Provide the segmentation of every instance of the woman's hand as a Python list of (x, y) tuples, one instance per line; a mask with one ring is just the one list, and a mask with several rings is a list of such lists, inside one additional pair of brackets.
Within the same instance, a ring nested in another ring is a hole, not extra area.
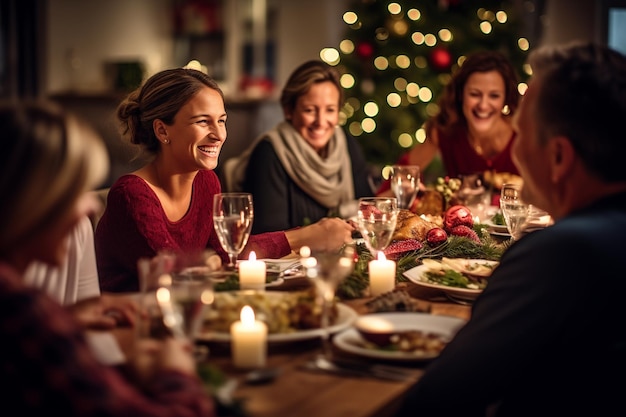
[(104, 294), (100, 296), (81, 300), (74, 304), (66, 307), (68, 310), (84, 328), (92, 330), (108, 330), (120, 326), (130, 326), (134, 325), (138, 308), (136, 300), (132, 296), (125, 294)]
[(330, 251), (339, 250), (344, 244), (352, 242), (352, 232), (355, 230), (352, 224), (339, 218), (323, 218), (317, 222), (305, 227), (290, 230), (285, 232), (287, 238), (293, 251), (298, 251), (301, 246), (308, 246), (314, 251)]

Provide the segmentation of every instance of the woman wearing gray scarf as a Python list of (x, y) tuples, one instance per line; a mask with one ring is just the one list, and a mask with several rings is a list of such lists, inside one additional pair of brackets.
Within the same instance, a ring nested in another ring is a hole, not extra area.
[(226, 161), (231, 167), (229, 180), (232, 190), (241, 190), (253, 193), (255, 209), (253, 233), (290, 229), (315, 222), (338, 211), (339, 207), (349, 204), (359, 197), (374, 195), (368, 180), (368, 167), (361, 148), (354, 138), (345, 135), (339, 125), (339, 113), (343, 103), (343, 92), (337, 71), (322, 61), (314, 60), (300, 65), (290, 76), (282, 92), (280, 100), (285, 119), (272, 129), (258, 137), (247, 151), (235, 160)]

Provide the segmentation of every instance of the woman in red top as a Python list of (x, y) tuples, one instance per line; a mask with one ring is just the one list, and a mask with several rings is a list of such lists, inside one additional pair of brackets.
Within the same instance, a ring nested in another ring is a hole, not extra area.
[[(416, 145), (398, 160), (398, 164), (417, 165), (425, 169), (433, 160), (438, 153), (441, 157), (446, 174), (451, 177), (456, 177), (488, 171), (518, 173), (511, 159), (510, 152), (515, 136), (511, 123), (512, 116), (517, 108), (519, 99), (518, 86), (518, 77), (510, 61), (501, 53), (493, 51), (481, 51), (469, 55), (446, 86), (438, 102), (440, 112), (426, 123), (427, 138), (424, 143)], [(381, 185), (378, 193), (390, 193), (388, 180)]]

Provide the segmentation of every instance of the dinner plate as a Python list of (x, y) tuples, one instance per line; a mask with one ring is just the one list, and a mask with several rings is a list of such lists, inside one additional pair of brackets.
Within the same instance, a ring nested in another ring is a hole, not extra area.
[[(473, 289), (454, 287), (428, 282), (426, 278), (422, 275), (430, 269), (425, 265), (420, 265), (408, 270), (403, 273), (404, 276), (417, 285), (424, 287), (437, 289), (442, 291), (454, 301), (467, 302), (471, 302), (475, 300), (482, 291), (482, 289)], [(475, 260), (477, 261), (491, 263), (497, 263), (496, 261), (480, 260)]]
[(487, 219), (483, 221), (482, 222), (482, 223), (490, 228), (490, 230), (493, 234), (498, 233), (502, 234), (504, 233), (508, 235), (509, 235), (506, 225), (501, 225), (495, 224), (491, 219)]
[[(269, 333), (267, 336), (268, 343), (279, 343), (301, 341), (323, 336), (323, 331), (318, 328), (314, 329), (300, 330), (289, 333)], [(336, 333), (349, 327), (358, 316), (355, 310), (348, 306), (342, 303), (337, 303), (338, 316), (336, 322), (328, 328), (330, 334)], [(213, 342), (230, 342), (231, 338), (229, 333), (219, 332), (203, 332), (197, 336), (197, 340)]]
[[(465, 320), (457, 317), (419, 313), (378, 313), (370, 315), (383, 318), (391, 323), (394, 329), (399, 331), (416, 330), (428, 333), (434, 333), (440, 335), (447, 341), (451, 340), (461, 326), (465, 324)], [(368, 347), (365, 341), (359, 333), (353, 326), (333, 336), (333, 341), (334, 345), (343, 351), (354, 354), (371, 358), (388, 360), (403, 361), (420, 361), (432, 359), (439, 354), (418, 354), (410, 352), (404, 352), (379, 349)]]

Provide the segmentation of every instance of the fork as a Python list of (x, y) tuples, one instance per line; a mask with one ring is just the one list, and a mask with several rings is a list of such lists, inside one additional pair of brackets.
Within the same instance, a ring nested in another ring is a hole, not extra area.
[(339, 360), (335, 359), (332, 360), (320, 355), (312, 359), (304, 364), (304, 368), (308, 370), (323, 371), (345, 376), (362, 377), (371, 377), (385, 380), (398, 381), (405, 381), (417, 378), (411, 372), (397, 367), (381, 365), (367, 365), (361, 362), (357, 362), (343, 359)]

